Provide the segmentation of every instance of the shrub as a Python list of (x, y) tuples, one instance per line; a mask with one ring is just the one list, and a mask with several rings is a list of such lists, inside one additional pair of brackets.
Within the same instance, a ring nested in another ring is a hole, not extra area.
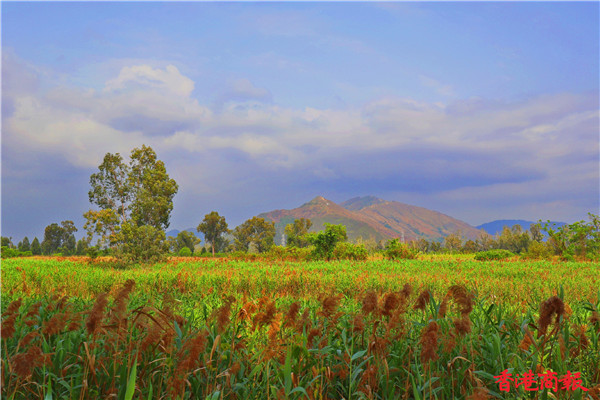
[(338, 242), (333, 250), (333, 254), (332, 258), (340, 260), (342, 259), (359, 260), (366, 260), (368, 256), (368, 253), (364, 245), (360, 244), (360, 245), (343, 242)]
[(301, 248), (289, 246), (273, 246), (268, 252), (264, 254), (265, 258), (272, 260), (278, 260), (303, 261), (308, 260), (313, 248), (305, 247), (307, 248)]
[(523, 258), (532, 259), (547, 259), (551, 258), (554, 252), (552, 248), (545, 243), (533, 241), (529, 245), (527, 251), (523, 254)]
[(516, 256), (515, 254), (507, 250), (501, 249), (495, 249), (493, 250), (483, 251), (475, 254), (474, 259), (480, 261), (499, 260), (508, 258)]
[(10, 248), (6, 246), (2, 246), (1, 249), (1, 258), (7, 258), (20, 257), (31, 256), (33, 252), (29, 251), (20, 251), (16, 249)]
[(191, 250), (187, 247), (182, 247), (184, 248), (181, 248), (178, 254), (181, 257), (191, 257), (192, 255), (192, 254)]
[(397, 239), (393, 239), (387, 242), (386, 249), (384, 252), (385, 257), (390, 260), (407, 259), (415, 259), (419, 253), (417, 249), (411, 247), (404, 243), (402, 243)]

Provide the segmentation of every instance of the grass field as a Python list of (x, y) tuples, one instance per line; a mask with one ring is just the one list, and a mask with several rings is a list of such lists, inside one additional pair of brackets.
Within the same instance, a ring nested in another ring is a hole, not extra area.
[[(88, 263), (86, 258), (27, 258), (2, 260), (2, 399), (65, 399), (112, 398), (121, 399), (198, 398), (277, 399), (281, 398), (338, 399), (446, 399), (527, 398), (598, 399), (600, 395), (600, 263), (517, 261), (478, 262), (466, 257), (430, 257), (421, 260), (381, 261), (298, 262), (173, 258), (168, 263), (117, 270), (108, 262)], [(556, 388), (535, 389), (524, 380), (530, 370), (538, 383), (556, 382)], [(513, 377), (509, 390), (502, 390), (498, 378), (504, 370)], [(584, 389), (574, 389), (567, 378), (577, 373)]]

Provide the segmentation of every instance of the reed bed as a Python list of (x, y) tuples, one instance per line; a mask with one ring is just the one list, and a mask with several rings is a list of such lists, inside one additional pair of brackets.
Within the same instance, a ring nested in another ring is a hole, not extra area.
[[(598, 399), (600, 395), (600, 295), (597, 289), (600, 265), (591, 263), (503, 262), (477, 262), (473, 260), (340, 262), (255, 262), (175, 259), (168, 263), (125, 270), (112, 268), (105, 262), (94, 264), (82, 259), (3, 260), (2, 271), (2, 399), (87, 399), (91, 398), (142, 399), (518, 399)], [(496, 379), (501, 373), (524, 374), (531, 370), (535, 373), (551, 371), (560, 376), (577, 371), (586, 390), (528, 391), (523, 386), (502, 392)]]

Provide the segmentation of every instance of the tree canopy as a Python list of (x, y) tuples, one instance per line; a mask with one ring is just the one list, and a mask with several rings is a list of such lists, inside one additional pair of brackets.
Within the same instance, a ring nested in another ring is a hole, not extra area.
[(212, 254), (214, 257), (216, 244), (218, 243), (219, 239), (221, 239), (223, 234), (230, 232), (228, 225), (224, 217), (219, 215), (217, 211), (213, 211), (205, 216), (204, 219), (198, 226), (196, 231), (201, 232), (205, 235), (206, 242), (211, 244)]
[(91, 175), (90, 180), (91, 189), (88, 194), (90, 202), (100, 208), (100, 210), (90, 210), (84, 214), (87, 222), (84, 227), (87, 231), (89, 240), (97, 236), (99, 246), (110, 247), (115, 250), (115, 254), (128, 261), (135, 262), (146, 262), (158, 260), (168, 251), (164, 231), (169, 225), (170, 214), (173, 208), (173, 198), (178, 190), (178, 185), (167, 173), (164, 163), (158, 159), (152, 147), (143, 146), (132, 150), (128, 165), (120, 154), (106, 153), (98, 172)]
[(254, 217), (237, 226), (233, 232), (235, 249), (242, 251), (249, 251), (250, 246), (254, 246), (259, 253), (267, 251), (274, 245), (275, 227), (274, 222), (266, 221), (264, 218)]

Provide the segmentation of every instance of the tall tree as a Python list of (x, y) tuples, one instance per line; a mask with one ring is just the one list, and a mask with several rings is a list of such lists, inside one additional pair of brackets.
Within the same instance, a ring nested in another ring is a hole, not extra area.
[(345, 242), (347, 238), (346, 226), (340, 224), (338, 225), (324, 223), (325, 229), (322, 231), (315, 233), (310, 233), (306, 235), (308, 241), (315, 246), (314, 256), (318, 258), (324, 258), (328, 260), (332, 258), (335, 247), (338, 242)]
[[(100, 210), (91, 210), (83, 214), (87, 221), (85, 225), (90, 240), (96, 235), (100, 246), (110, 246), (117, 251), (114, 253), (131, 262), (159, 260), (167, 253), (165, 230), (169, 225), (170, 216), (173, 206), (173, 198), (178, 190), (178, 185), (167, 173), (164, 163), (158, 159), (152, 147), (143, 146), (132, 150), (129, 165), (124, 161), (120, 154), (107, 153), (97, 173), (91, 175), (89, 197), (90, 202), (98, 206)], [(137, 248), (139, 246), (146, 247), (145, 249)]]
[(306, 247), (310, 244), (306, 238), (306, 235), (312, 226), (312, 220), (304, 218), (298, 218), (300, 219), (295, 219), (293, 223), (286, 225), (285, 230), (285, 234), (287, 238), (286, 242), (287, 246), (300, 247)]
[(28, 237), (26, 235), (20, 243), (19, 241), (18, 247), (19, 251), (25, 252), (26, 251), (31, 251), (30, 244)]
[(44, 238), (41, 244), (42, 252), (45, 255), (50, 255), (57, 252), (62, 247), (64, 238), (64, 228), (56, 223), (52, 223), (45, 228), (44, 234)]
[(235, 246), (237, 250), (248, 251), (251, 245), (255, 246), (257, 251), (260, 253), (268, 250), (274, 245), (275, 227), (274, 222), (268, 222), (263, 218), (253, 217), (234, 229), (233, 233)]
[(187, 248), (190, 250), (190, 254), (194, 254), (195, 246), (201, 242), (201, 239), (195, 236), (193, 232), (182, 231), (175, 237), (170, 237), (166, 240), (169, 242), (170, 250), (174, 253), (178, 254), (183, 248)]
[(34, 237), (34, 238), (31, 244), (31, 249), (32, 255), (41, 255), (42, 253), (41, 246), (39, 241), (37, 237)]
[(215, 253), (215, 246), (217, 242), (222, 235), (230, 232), (224, 216), (220, 216), (217, 211), (213, 211), (205, 216), (204, 219), (198, 226), (196, 231), (201, 232), (205, 235), (206, 242), (211, 244), (212, 252), (213, 257)]

